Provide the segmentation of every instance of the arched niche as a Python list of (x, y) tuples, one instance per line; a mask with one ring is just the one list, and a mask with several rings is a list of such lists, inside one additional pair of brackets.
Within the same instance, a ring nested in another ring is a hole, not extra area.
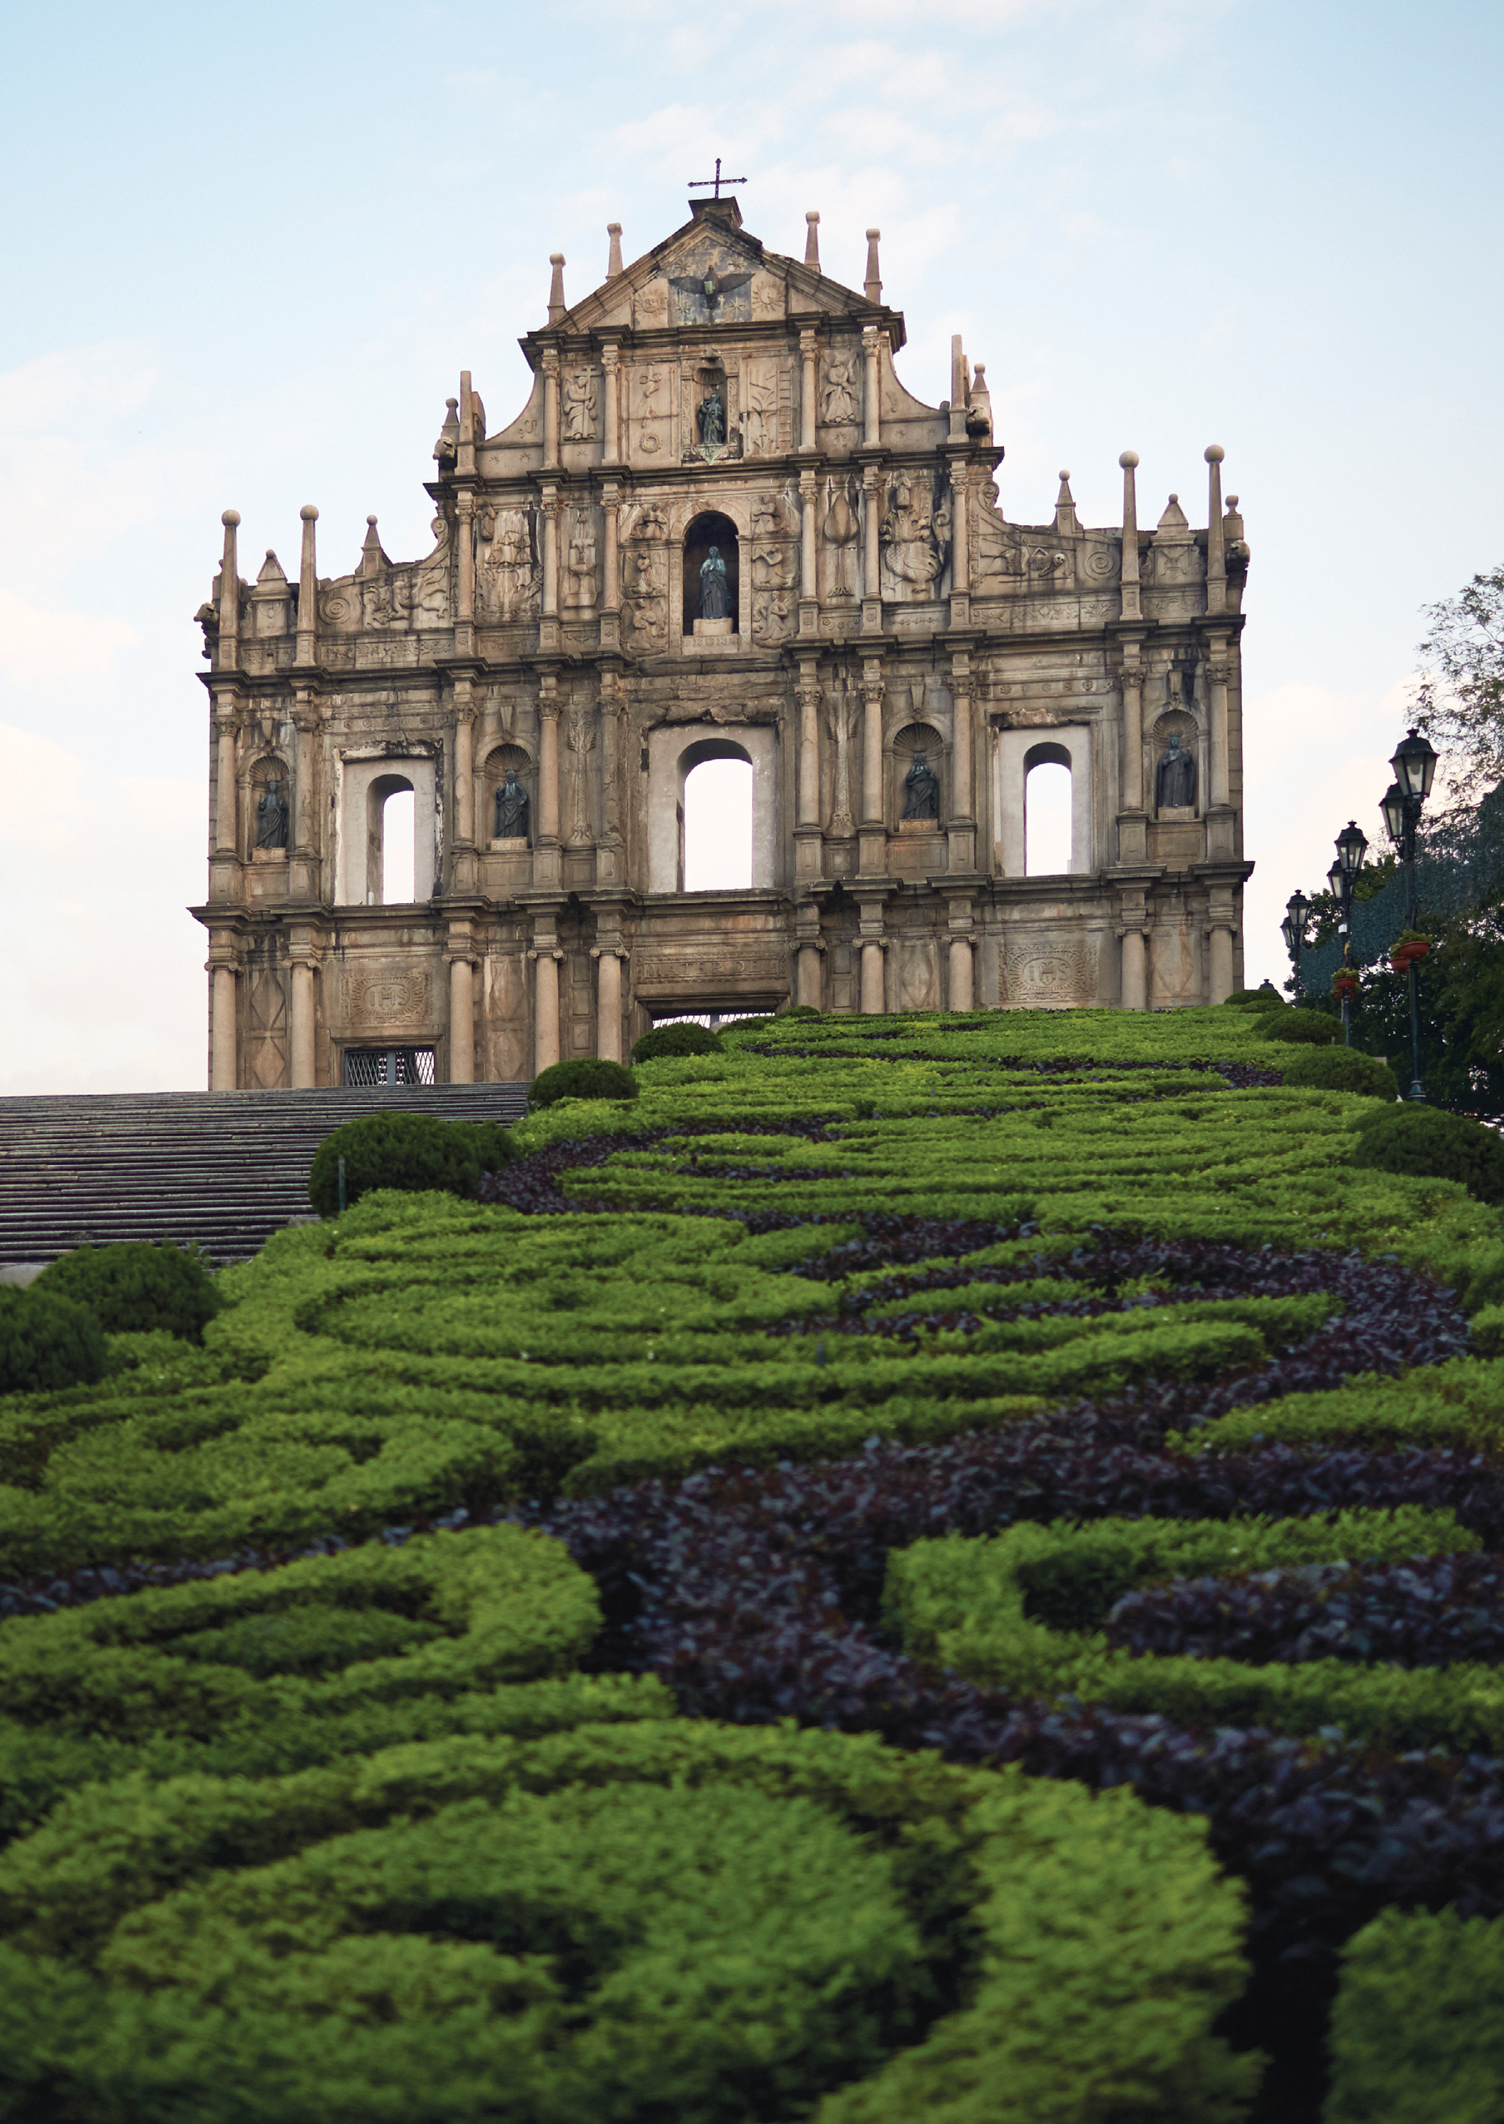
[(1093, 732), (1089, 725), (1066, 725), (1042, 728), (1025, 726), (996, 731), (992, 756), (992, 787), (996, 869), (1002, 876), (1020, 878), (1027, 875), (1025, 827), (1026, 783), (1032, 765), (1066, 765), (1071, 774), (1071, 850), (1069, 874), (1091, 874), (1096, 867), (1092, 828)]
[(662, 726), (649, 732), (648, 819), (649, 892), (671, 893), (682, 889), (684, 784), (695, 766), (714, 759), (747, 760), (753, 770), (752, 889), (769, 889), (776, 884), (778, 845), (777, 788), (778, 732), (774, 724), (741, 724), (714, 735), (698, 734), (682, 725)]
[[(258, 757), (250, 767), (246, 784), (245, 833), (248, 856), (254, 860), (269, 861), (284, 860), (293, 838), (293, 790), (289, 765), (281, 755), (269, 752)], [(268, 798), (273, 782), (285, 808), (281, 841), (265, 848), (261, 844), (262, 827), (270, 821), (261, 808), (263, 800)]]
[[(483, 762), (483, 793), (482, 832), (491, 842), (507, 849), (517, 849), (531, 844), (536, 828), (537, 791), (534, 764), (528, 752), (521, 746), (508, 742), (494, 747)], [(517, 783), (529, 798), (525, 835), (503, 835), (498, 832), (497, 799), (509, 771), (515, 775)]]
[[(685, 532), (683, 542), (683, 630), (684, 636), (736, 634), (740, 627), (739, 575), (739, 535), (732, 519), (718, 511), (704, 511), (693, 518)], [(714, 546), (725, 566), (728, 612), (722, 619), (708, 618), (702, 614), (702, 569)]]
[[(887, 816), (896, 825), (905, 824), (912, 830), (940, 831), (946, 814), (948, 799), (946, 747), (942, 734), (935, 726), (922, 722), (910, 722), (894, 735), (887, 765), (889, 782)], [(940, 785), (934, 816), (908, 822), (903, 820), (906, 797), (906, 779), (921, 752)]]
[(339, 832), (336, 862), (340, 904), (383, 905), (383, 874), (387, 800), (392, 796), (411, 789), (413, 797), (413, 904), (432, 898), (438, 873), (440, 824), (437, 806), (437, 764), (433, 754), (385, 755), (340, 760), (337, 767)]

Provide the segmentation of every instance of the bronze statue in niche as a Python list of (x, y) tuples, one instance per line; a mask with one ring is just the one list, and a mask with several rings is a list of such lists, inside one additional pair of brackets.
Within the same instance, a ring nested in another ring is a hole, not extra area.
[(268, 777), (267, 785), (257, 803), (256, 848), (271, 850), (285, 850), (288, 842), (289, 814), (287, 802), (280, 789), (277, 776)]
[(494, 838), (526, 840), (530, 802), (527, 792), (518, 782), (515, 769), (509, 767), (495, 793)]
[(904, 798), (901, 816), (903, 820), (931, 820), (939, 822), (940, 779), (929, 766), (926, 751), (918, 750), (914, 756), (903, 783)]
[(1156, 771), (1156, 805), (1158, 809), (1195, 808), (1197, 794), (1197, 771), (1195, 759), (1182, 749), (1179, 732), (1172, 732), (1165, 752), (1161, 756)]
[(730, 618), (730, 600), (726, 566), (716, 545), (711, 545), (707, 557), (700, 568), (700, 616), (706, 620)]

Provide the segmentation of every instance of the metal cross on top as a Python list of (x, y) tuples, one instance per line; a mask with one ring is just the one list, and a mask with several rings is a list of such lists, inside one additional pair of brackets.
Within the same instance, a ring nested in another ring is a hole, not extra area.
[(690, 190), (702, 188), (713, 183), (714, 187), (714, 197), (718, 200), (722, 183), (731, 184), (744, 184), (749, 181), (745, 178), (723, 178), (721, 173), (722, 169), (722, 158), (716, 157), (715, 176), (713, 180), (690, 180), (689, 185)]

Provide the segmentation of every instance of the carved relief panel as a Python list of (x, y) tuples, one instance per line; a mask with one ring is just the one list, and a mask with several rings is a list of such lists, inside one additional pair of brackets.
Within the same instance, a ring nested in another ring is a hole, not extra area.
[(630, 369), (628, 380), (628, 454), (633, 460), (648, 463), (671, 461), (675, 453), (677, 369), (661, 361), (650, 361)]
[(645, 504), (627, 516), (621, 555), (621, 619), (626, 645), (637, 654), (656, 653), (666, 647), (668, 634), (668, 567), (667, 524), (662, 510), (654, 503)]
[(481, 620), (501, 624), (533, 619), (539, 611), (539, 566), (536, 510), (524, 506), (481, 507), (477, 516), (478, 558), (476, 573), (476, 605)]

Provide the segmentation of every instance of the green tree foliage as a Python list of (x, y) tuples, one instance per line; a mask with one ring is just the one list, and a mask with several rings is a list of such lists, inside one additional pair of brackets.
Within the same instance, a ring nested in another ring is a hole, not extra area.
[(530, 1086), (528, 1097), (529, 1111), (537, 1111), (569, 1099), (617, 1101), (637, 1099), (639, 1086), (630, 1069), (608, 1060), (582, 1056), (555, 1064), (539, 1073)]
[(395, 1111), (364, 1116), (344, 1123), (320, 1144), (310, 1169), (309, 1196), (313, 1208), (322, 1216), (334, 1215), (339, 1207), (338, 1160), (345, 1160), (345, 1207), (353, 1207), (363, 1194), (379, 1189), (445, 1192), (472, 1198), (483, 1172), (496, 1170), (515, 1155), (507, 1130), (499, 1124), (444, 1121), (436, 1117)]
[(1460, 803), (1475, 803), (1504, 779), (1504, 569), (1504, 565), (1474, 577), (1458, 595), (1427, 607), (1428, 634), (1418, 647), (1425, 666), (1415, 700), (1415, 726), (1434, 741), (1446, 760), (1452, 786)]
[(33, 1290), (67, 1298), (90, 1307), (107, 1333), (166, 1332), (187, 1341), (202, 1342), (203, 1329), (219, 1310), (219, 1300), (210, 1267), (200, 1255), (165, 1241), (160, 1244), (124, 1243), (102, 1247), (82, 1246), (47, 1266)]

